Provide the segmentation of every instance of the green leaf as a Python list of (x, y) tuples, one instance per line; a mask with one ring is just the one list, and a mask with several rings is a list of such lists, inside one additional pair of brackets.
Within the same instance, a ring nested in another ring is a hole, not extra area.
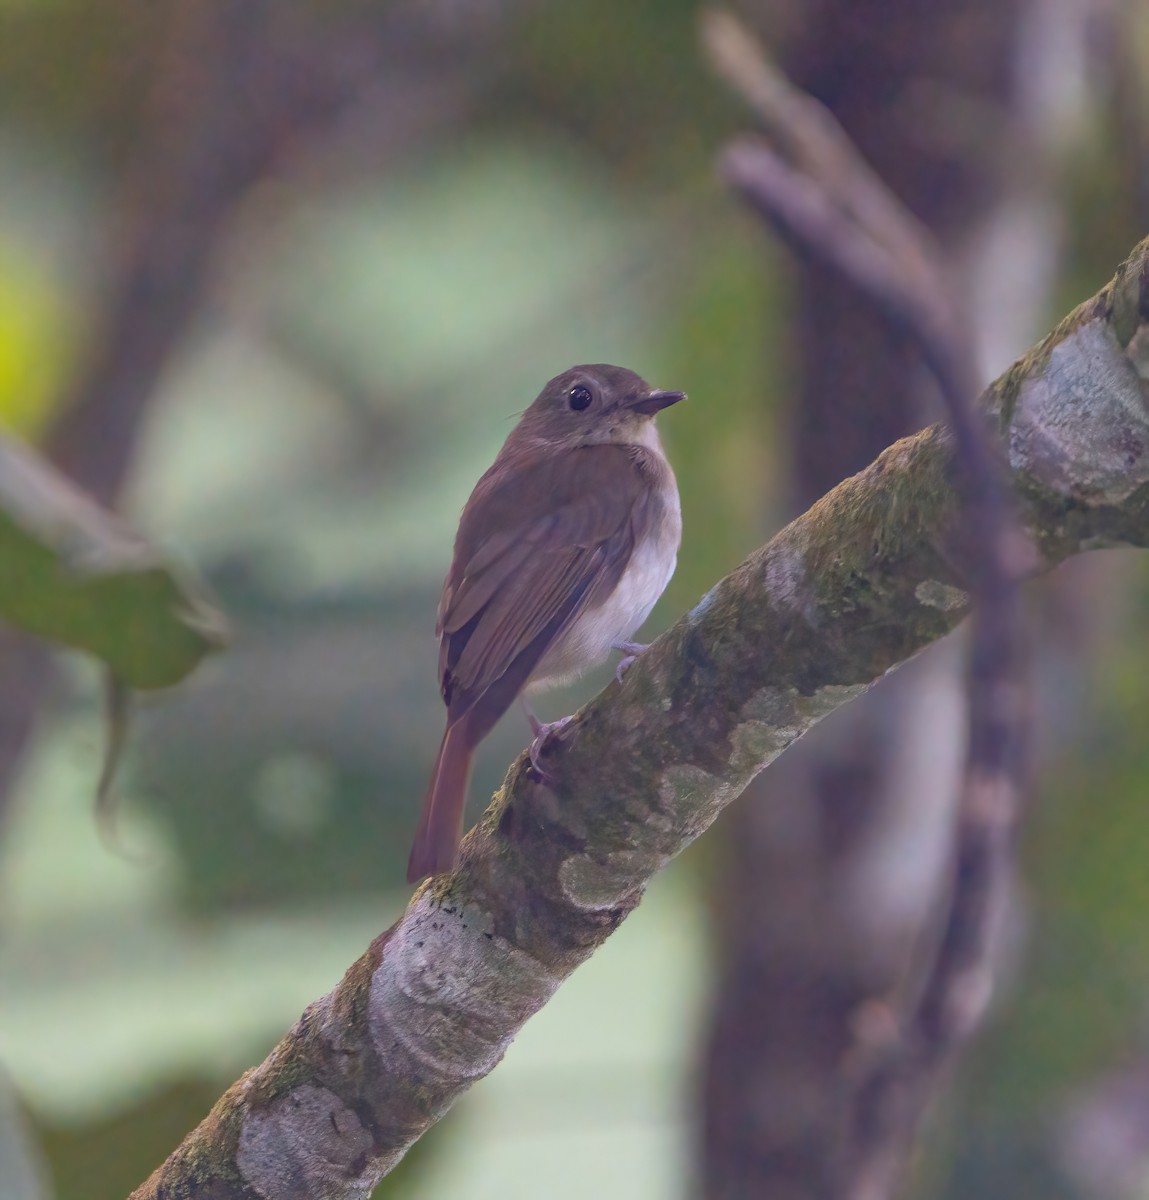
[(176, 684), (224, 640), (225, 624), (217, 610), (194, 593), (144, 540), (99, 507), (27, 450), (0, 436), (0, 620), (53, 641), (88, 652), (103, 660), (121, 683), (140, 690)]

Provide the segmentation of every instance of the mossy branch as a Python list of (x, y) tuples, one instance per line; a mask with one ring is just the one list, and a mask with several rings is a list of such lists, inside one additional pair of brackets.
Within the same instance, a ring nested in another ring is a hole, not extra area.
[[(546, 783), (535, 778), (520, 755), (479, 827), (466, 839), (460, 869), (419, 889), (397, 925), (377, 938), (331, 993), (312, 1004), (266, 1060), (229, 1089), (204, 1121), (133, 1196), (135, 1200), (183, 1198), (309, 1200), (364, 1196), (472, 1082), (490, 1072), (522, 1025), (635, 907), (652, 875), (703, 831), (756, 774), (815, 722), (957, 624), (967, 612), (973, 551), (962, 527), (950, 435), (936, 425), (887, 449), (869, 468), (840, 485), (743, 563), (545, 747)], [(1149, 545), (1149, 246), (1145, 240), (1104, 288), (986, 390), (980, 401), (1002, 435), (1034, 573), (1094, 547)]]

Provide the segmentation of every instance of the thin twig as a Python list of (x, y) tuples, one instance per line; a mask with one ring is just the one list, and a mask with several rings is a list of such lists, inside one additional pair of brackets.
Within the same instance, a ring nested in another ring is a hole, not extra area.
[(1017, 583), (1025, 557), (1001, 463), (985, 419), (973, 405), (977, 394), (972, 340), (932, 238), (879, 181), (826, 109), (793, 87), (773, 67), (731, 15), (709, 13), (703, 31), (715, 66), (755, 108), (775, 145), (751, 138), (737, 139), (723, 154), (720, 169), (727, 180), (794, 248), (839, 270), (912, 339), (938, 384), (948, 414), (963, 505), (962, 561), (974, 603), (969, 680), (969, 748), (956, 826), (952, 885), (939, 943), (918, 994), (898, 1016), (895, 1031), (868, 1055), (852, 1090), (842, 1148), (840, 1193), (854, 1200), (882, 1200), (896, 1191), (924, 1107), (937, 1091), (944, 1068), (983, 1015), (992, 987), (993, 926), (1011, 873), (1011, 835), (1019, 812), (1026, 717), (1020, 683), (1022, 632)]

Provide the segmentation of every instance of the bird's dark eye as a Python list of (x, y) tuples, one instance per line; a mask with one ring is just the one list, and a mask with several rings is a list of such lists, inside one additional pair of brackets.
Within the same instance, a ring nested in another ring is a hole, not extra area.
[(568, 400), (570, 408), (575, 411), (582, 411), (586, 409), (591, 405), (593, 398), (591, 391), (587, 387), (579, 385), (575, 387), (570, 391)]

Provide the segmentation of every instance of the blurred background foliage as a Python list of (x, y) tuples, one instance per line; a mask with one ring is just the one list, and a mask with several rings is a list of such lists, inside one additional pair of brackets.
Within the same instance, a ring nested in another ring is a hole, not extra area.
[[(793, 506), (793, 277), (788, 263), (714, 178), (714, 155), (750, 118), (704, 66), (694, 2), (410, 2), (266, 0), (0, 0), (0, 427), (33, 442), (208, 582), (237, 629), (234, 644), (181, 688), (144, 702), (118, 814), (123, 856), (100, 843), (90, 809), (102, 742), (94, 671), (83, 661), (42, 662), (9, 640), (0, 654), (0, 724), (39, 717), (25, 735), (0, 737), (0, 1200), (115, 1200), (144, 1178), (213, 1102), (402, 910), (404, 858), (442, 722), (435, 682), (434, 610), (460, 507), (515, 417), (550, 376), (576, 361), (618, 361), (692, 398), (661, 422), (681, 486), (686, 529), (679, 569), (647, 630), (660, 630), (767, 535)], [(1146, 1175), (1149, 1123), (1113, 1084), (1144, 1072), (1149, 761), (1141, 732), (1149, 705), (1149, 582), (1140, 558), (1108, 554), (1083, 582), (1033, 602), (1073, 659), (1043, 661), (1036, 683), (1042, 732), (1040, 795), (1030, 816), (1001, 1005), (931, 1131), (920, 1195), (1117, 1196)], [(724, 860), (720, 830), (664, 874), (637, 914), (530, 1025), (505, 1059), (378, 1189), (381, 1195), (537, 1196), (668, 1197), (695, 1186), (700, 1067)], [(1082, 93), (1071, 114), (1042, 125), (1044, 217), (1028, 224), (1055, 247), (1031, 330), (998, 348), (998, 370), (1053, 318), (1101, 284), (1147, 225), (1144, 125), (1116, 85), (1149, 72), (1140, 6), (1079, 3), (1064, 27), (1085, 39)], [(820, 5), (751, 4), (746, 15), (783, 45), (847, 37)], [(483, 748), (472, 796), (474, 817), (526, 736), (515, 713)], [(591, 695), (607, 671), (545, 704), (557, 716)], [(1131, 1125), (1119, 1155), (1095, 1132)]]

